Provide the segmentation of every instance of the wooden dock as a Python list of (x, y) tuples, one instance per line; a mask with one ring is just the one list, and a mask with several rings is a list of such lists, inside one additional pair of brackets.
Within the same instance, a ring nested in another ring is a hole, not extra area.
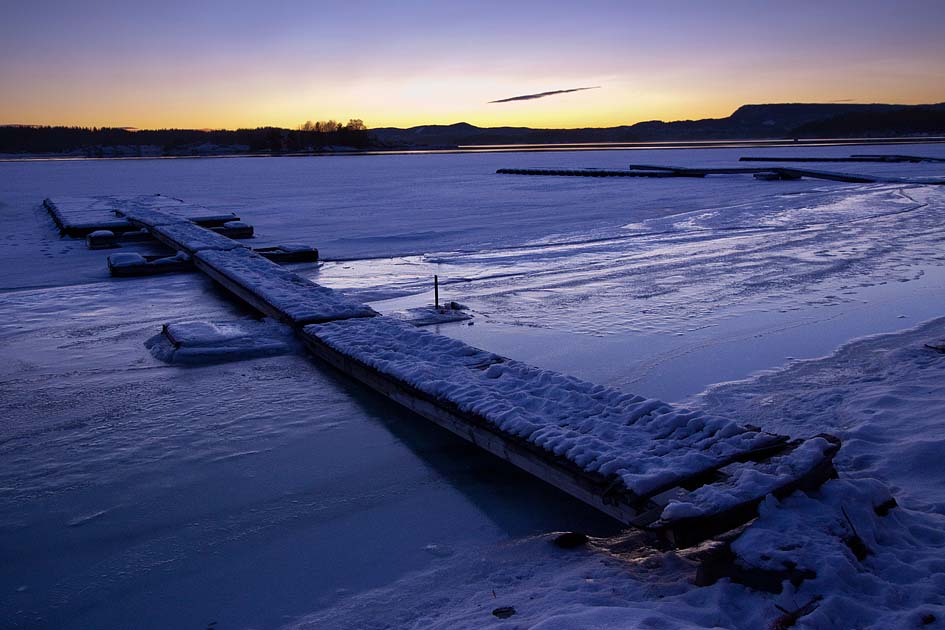
[(236, 221), (240, 218), (232, 213), (213, 212), (203, 207), (187, 203), (175, 198), (160, 195), (139, 196), (132, 199), (109, 196), (74, 198), (45, 199), (43, 204), (62, 234), (71, 237), (85, 237), (94, 231), (107, 230), (117, 234), (134, 231), (139, 229), (120, 214), (133, 207), (155, 207), (205, 227), (216, 227), (232, 221)]
[(490, 353), (376, 313), (369, 307), (285, 269), (245, 247), (183, 218), (148, 207), (123, 211), (123, 218), (193, 260), (195, 267), (263, 314), (289, 324), (315, 357), (393, 401), (624, 523), (653, 532), (680, 548), (691, 545), (750, 521), (763, 497), (816, 488), (833, 474), (832, 461), (840, 442), (827, 435), (796, 441), (728, 420), (607, 388)]
[[(904, 180), (884, 178), (826, 171), (775, 166), (759, 168), (746, 167), (700, 168), (632, 164), (627, 171), (592, 169), (563, 170), (557, 169), (525, 169), (507, 168), (497, 169), (496, 174), (555, 176), (605, 177), (671, 178), (676, 177), (702, 178), (711, 175), (746, 174), (754, 174), (758, 176), (769, 175), (758, 179), (781, 180), (793, 180), (804, 178), (828, 180), (849, 183), (874, 183), (882, 181), (909, 183)], [(918, 183), (939, 184), (944, 183), (937, 181), (923, 181)]]
[(852, 158), (867, 159), (882, 162), (905, 163), (945, 163), (945, 158), (928, 157), (922, 156), (900, 155), (878, 154), (855, 154), (850, 157)]
[(910, 163), (937, 162), (945, 162), (944, 158), (936, 158), (916, 156), (900, 155), (866, 154), (860, 154), (847, 157), (786, 156), (750, 156), (740, 157), (738, 161), (747, 162), (788, 162), (801, 163), (805, 162), (814, 163), (820, 162), (825, 163)]

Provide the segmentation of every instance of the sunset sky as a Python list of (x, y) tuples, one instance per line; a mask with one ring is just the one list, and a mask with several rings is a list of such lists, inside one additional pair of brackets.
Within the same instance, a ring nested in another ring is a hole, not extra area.
[[(272, 2), (270, 7), (256, 1), (60, 2), (5, 2), (0, 28), (0, 124), (57, 124), (102, 126), (228, 128), (275, 125), (295, 128), (305, 120), (362, 118), (369, 127), (465, 122), (481, 125), (524, 125), (538, 127), (608, 126), (658, 118), (666, 120), (726, 116), (741, 104), (771, 102), (874, 102), (925, 103), (945, 101), (945, 0), (748, 2), (731, 1), (437, 2), (416, 1)], [(601, 87), (520, 101), (489, 103), (520, 95), (595, 86)]]

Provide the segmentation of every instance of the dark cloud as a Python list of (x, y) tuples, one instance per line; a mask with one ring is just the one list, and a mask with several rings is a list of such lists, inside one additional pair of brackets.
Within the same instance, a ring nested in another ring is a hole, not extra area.
[(586, 90), (599, 89), (601, 86), (595, 86), (591, 87), (584, 87), (558, 90), (532, 94), (517, 96), (488, 102), (491, 103), (489, 104), (529, 100), (542, 98), (562, 94)]

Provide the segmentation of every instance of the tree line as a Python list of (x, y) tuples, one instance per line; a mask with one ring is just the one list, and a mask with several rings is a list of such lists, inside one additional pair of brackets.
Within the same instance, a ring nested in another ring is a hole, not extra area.
[(293, 130), (276, 127), (262, 127), (251, 129), (221, 130), (171, 129), (147, 130), (101, 127), (39, 126), (0, 126), (0, 153), (80, 153), (91, 156), (119, 153), (123, 155), (185, 155), (207, 153), (248, 152), (293, 153), (322, 150), (328, 147), (336, 146), (364, 149), (375, 145), (375, 141), (362, 121), (353, 118), (345, 125), (333, 120), (314, 122), (308, 121)]

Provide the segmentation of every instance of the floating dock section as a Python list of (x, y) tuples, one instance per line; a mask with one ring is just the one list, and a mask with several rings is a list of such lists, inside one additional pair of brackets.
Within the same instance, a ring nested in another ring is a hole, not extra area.
[(304, 327), (301, 338), (316, 356), (413, 411), (626, 524), (657, 531), (679, 547), (689, 546), (750, 520), (763, 496), (816, 487), (832, 474), (832, 459), (840, 444), (829, 435), (792, 443), (783, 437), (739, 425), (730, 420), (674, 407), (661, 401), (632, 395), (502, 357), (383, 316), (370, 319), (346, 320)]
[(813, 162), (858, 163), (904, 163), (945, 162), (944, 158), (936, 158), (916, 156), (898, 155), (860, 154), (847, 157), (813, 157), (791, 156), (752, 156), (740, 157), (738, 161), (747, 162)]
[(833, 474), (832, 460), (840, 445), (831, 435), (796, 441), (733, 421), (608, 388), (515, 361), (418, 328), (392, 317), (381, 316), (369, 307), (278, 266), (257, 253), (182, 218), (149, 207), (125, 211), (122, 217), (192, 259), (197, 268), (260, 312), (289, 324), (316, 357), (419, 415), (570, 494), (627, 525), (652, 530), (680, 548), (691, 545), (750, 521), (763, 497), (816, 488)]

